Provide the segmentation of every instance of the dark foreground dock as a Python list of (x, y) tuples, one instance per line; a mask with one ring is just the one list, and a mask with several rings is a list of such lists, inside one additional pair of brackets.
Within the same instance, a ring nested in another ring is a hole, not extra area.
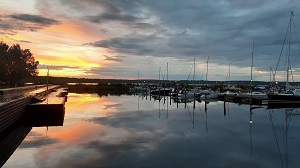
[(1, 89), (0, 92), (0, 132), (2, 131), (10, 125), (20, 118), (25, 114), (27, 105), (31, 103), (33, 99), (38, 98), (45, 96), (53, 91), (59, 87), (58, 85), (54, 85), (48, 86), (48, 90), (45, 85), (37, 85), (39, 86), (34, 86), (17, 88)]
[[(17, 148), (31, 130), (32, 127), (51, 126), (62, 126), (64, 121), (65, 111), (65, 103), (67, 100), (68, 91), (57, 86), (52, 86), (47, 88), (43, 87), (40, 88), (30, 87), (35, 89), (33, 90), (29, 89), (21, 92), (21, 91), (18, 87), (18, 91), (11, 89), (6, 90), (1, 94), (5, 96), (6, 100), (1, 102), (0, 103), (0, 167), (4, 165), (5, 163)], [(33, 98), (35, 101), (39, 99), (39, 102), (32, 103)], [(13, 93), (14, 98), (10, 97), (9, 93)]]

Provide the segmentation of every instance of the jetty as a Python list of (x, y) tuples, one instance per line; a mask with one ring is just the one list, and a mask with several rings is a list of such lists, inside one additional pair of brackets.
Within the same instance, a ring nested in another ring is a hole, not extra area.
[(17, 148), (27, 135), (31, 131), (32, 127), (51, 126), (62, 126), (64, 121), (65, 111), (65, 102), (67, 102), (67, 96), (68, 92), (66, 88), (61, 88), (57, 85), (39, 85), (35, 86), (29, 86), (25, 87), (4, 89), (0, 89), (0, 150), (1, 148), (0, 156), (0, 167), (4, 165), (7, 160)]
[(58, 112), (60, 113), (64, 113), (64, 105), (67, 99), (67, 90), (63, 89), (58, 85), (48, 85), (50, 86), (42, 85), (34, 85), (36, 86), (31, 86), (15, 88), (0, 89), (0, 132), (7, 128), (13, 123), (26, 114), (34, 114), (37, 116), (42, 115), (50, 112), (49, 116), (53, 115)]

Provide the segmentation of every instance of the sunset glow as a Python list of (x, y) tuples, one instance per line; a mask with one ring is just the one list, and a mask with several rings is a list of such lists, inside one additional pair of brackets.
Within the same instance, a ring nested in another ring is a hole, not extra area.
[[(48, 65), (52, 76), (80, 77), (91, 78), (136, 79), (138, 70), (144, 79), (157, 79), (157, 72), (158, 68), (165, 69), (167, 62), (170, 66), (168, 78), (174, 80), (185, 80), (189, 74), (191, 63), (195, 57), (198, 68), (195, 73), (201, 76), (209, 56), (209, 80), (223, 80), (229, 71), (225, 70), (229, 63), (235, 68), (231, 76), (231, 80), (248, 80), (250, 73), (247, 69), (251, 66), (252, 43), (255, 43), (253, 71), (259, 80), (269, 80), (269, 67), (276, 69), (282, 43), (285, 32), (290, 10), (294, 11), (295, 17), (299, 17), (300, 10), (296, 7), (299, 2), (293, 1), (289, 3), (278, 1), (268, 3), (260, 2), (251, 2), (244, 4), (234, 1), (216, 2), (204, 1), (200, 3), (193, 1), (177, 2), (172, 5), (161, 2), (131, 1), (127, 3), (116, 1), (74, 1), (62, 0), (44, 1), (32, 0), (28, 1), (22, 0), (17, 2), (5, 0), (0, 3), (0, 39), (9, 45), (18, 44), (23, 48), (30, 49), (36, 60), (40, 63), (38, 67), (41, 76), (46, 75)], [(294, 64), (295, 76), (298, 80), (300, 60), (295, 57), (290, 57)], [(294, 25), (300, 25), (296, 21)], [(201, 10), (205, 6), (205, 10)]]

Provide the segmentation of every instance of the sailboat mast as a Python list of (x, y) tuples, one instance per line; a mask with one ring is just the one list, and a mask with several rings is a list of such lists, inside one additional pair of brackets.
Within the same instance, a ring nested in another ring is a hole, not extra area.
[(209, 58), (208, 56), (207, 62), (207, 66), (206, 79), (206, 86), (208, 86), (207, 80), (208, 72), (208, 64)]
[(193, 81), (193, 88), (195, 88), (195, 57), (194, 59), (194, 68)]
[(286, 74), (287, 72), (286, 87), (286, 91), (288, 90), (289, 80), (289, 76), (290, 60), (290, 53), (291, 37), (291, 28), (293, 13), (293, 11), (291, 11), (291, 14), (289, 22), (289, 30), (288, 39), (289, 37), (288, 45), (288, 49), (287, 64), (287, 70)]
[(159, 67), (159, 85), (161, 85), (160, 74), (161, 71), (161, 67)]
[(168, 80), (168, 61), (167, 63), (167, 82)]
[(47, 76), (46, 87), (48, 92), (48, 87), (49, 83), (48, 85), (49, 79), (49, 68), (47, 64)]
[(254, 48), (254, 43), (253, 41), (252, 48), (252, 55), (251, 68), (251, 72), (250, 85), (250, 93), (252, 93), (252, 79), (253, 73), (252, 75), (253, 67), (253, 62)]

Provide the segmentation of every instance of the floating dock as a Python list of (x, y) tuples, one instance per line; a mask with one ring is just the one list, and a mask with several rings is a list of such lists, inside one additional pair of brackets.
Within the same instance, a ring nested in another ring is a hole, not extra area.
[[(34, 127), (47, 126), (62, 126), (64, 121), (65, 111), (64, 105), (67, 100), (67, 95), (68, 93), (66, 89), (59, 88), (59, 86), (49, 86), (48, 89), (45, 87), (38, 88), (32, 87), (35, 90), (25, 89), (22, 91), (18, 89), (8, 89), (0, 93), (5, 96), (6, 102), (0, 102), (0, 159), (0, 167), (4, 165), (5, 163), (17, 148), (31, 130), (33, 126)], [(14, 96), (18, 96), (20, 98), (13, 98), (5, 94), (9, 94), (14, 92)], [(16, 93), (19, 92), (19, 95)], [(34, 99), (34, 103), (32, 103)]]
[(43, 100), (46, 101), (46, 97), (52, 93), (62, 96), (61, 98), (56, 98), (60, 103), (54, 103), (54, 99), (49, 96), (47, 100), (48, 104), (53, 103), (53, 106), (49, 105), (41, 107), (37, 107), (40, 109), (34, 109), (30, 111), (36, 110), (43, 111), (49, 111), (44, 108), (49, 108), (53, 110), (60, 109), (64, 110), (64, 102), (66, 101), (66, 97), (67, 91), (63, 90), (60, 92), (54, 92), (60, 87), (57, 85), (51, 85), (47, 87), (46, 85), (40, 85), (36, 86), (32, 86), (16, 88), (2, 89), (0, 91), (0, 128), (0, 132), (8, 127), (17, 120), (23, 116), (27, 112), (30, 105), (34, 100), (39, 100), (41, 105)]
[(218, 100), (222, 101), (238, 103), (248, 104), (255, 105), (266, 105), (269, 99), (265, 98), (251, 97), (247, 96), (235, 95), (219, 95), (218, 98)]
[(46, 95), (44, 100), (41, 102), (34, 103), (30, 104), (27, 105), (25, 114), (28, 121), (30, 121), (30, 125), (35, 127), (40, 126), (63, 126), (64, 117), (65, 113), (65, 103), (67, 100), (67, 93), (68, 93), (65, 89), (61, 88), (56, 91), (50, 93)]

